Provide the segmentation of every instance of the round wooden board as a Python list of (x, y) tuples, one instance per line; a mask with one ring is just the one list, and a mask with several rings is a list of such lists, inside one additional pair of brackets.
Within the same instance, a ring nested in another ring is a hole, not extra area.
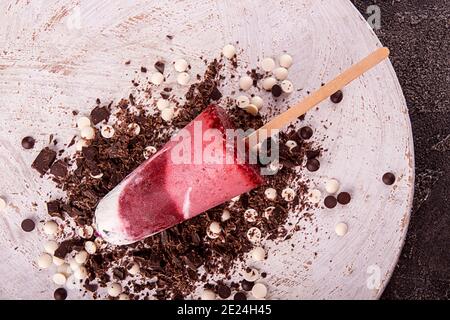
[[(29, 167), (39, 150), (48, 143), (49, 134), (54, 133), (60, 144), (69, 142), (76, 132), (72, 110), (89, 111), (98, 97), (105, 101), (116, 101), (128, 94), (135, 70), (142, 65), (150, 67), (160, 58), (170, 61), (183, 56), (191, 62), (193, 74), (204, 72), (204, 65), (199, 57), (212, 58), (219, 55), (224, 44), (239, 41), (241, 71), (257, 66), (259, 58), (276, 56), (285, 51), (293, 55), (295, 63), (290, 72), (290, 78), (297, 87), (303, 89), (292, 94), (287, 102), (278, 104), (280, 111), (299, 99), (381, 45), (373, 32), (348, 0), (259, 1), (255, 0), (231, 1), (214, 0), (140, 1), (101, 0), (97, 1), (54, 0), (44, 1), (5, 1), (0, 2), (0, 32), (2, 36), (0, 58), (0, 195), (8, 199), (8, 209), (0, 215), (0, 272), (4, 276), (0, 282), (0, 298), (52, 298), (51, 271), (39, 271), (33, 261), (42, 250), (44, 238), (41, 228), (28, 235), (19, 229), (23, 218), (32, 217), (37, 221), (46, 217), (45, 201), (56, 194), (51, 182), (42, 179)], [(343, 102), (337, 106), (327, 101), (308, 114), (304, 122), (315, 128), (315, 138), (326, 150), (320, 172), (304, 176), (312, 180), (310, 184), (325, 192), (323, 181), (330, 176), (336, 178), (353, 197), (350, 205), (332, 210), (317, 209), (312, 223), (302, 223), (303, 230), (281, 244), (266, 243), (270, 252), (268, 261), (255, 265), (270, 272), (267, 279), (271, 299), (374, 299), (380, 296), (392, 273), (402, 248), (409, 220), (414, 187), (414, 156), (410, 123), (404, 97), (391, 64), (386, 62), (345, 88)], [(36, 148), (31, 151), (23, 151), (19, 141), (29, 134), (38, 139)], [(380, 179), (387, 170), (396, 173), (397, 181), (393, 187), (386, 187)], [(344, 237), (335, 236), (334, 226), (342, 220), (349, 225), (349, 233)], [(225, 95), (236, 89), (236, 82), (227, 84)], [(69, 298), (81, 298), (76, 291), (70, 291)], [(132, 67), (123, 65), (126, 60), (132, 60)], [(171, 41), (165, 37), (169, 34), (175, 37)]]

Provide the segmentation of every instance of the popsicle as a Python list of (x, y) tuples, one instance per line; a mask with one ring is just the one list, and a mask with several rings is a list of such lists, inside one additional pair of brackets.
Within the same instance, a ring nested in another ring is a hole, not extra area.
[[(130, 244), (162, 231), (208, 210), (239, 195), (247, 192), (264, 183), (258, 167), (248, 164), (234, 145), (226, 140), (226, 129), (234, 129), (234, 125), (222, 108), (215, 106), (210, 106), (192, 122), (186, 126), (183, 131), (172, 139), (161, 150), (135, 170), (99, 203), (96, 210), (96, 229), (105, 240), (113, 244), (120, 245)], [(218, 134), (214, 143), (202, 138), (200, 149), (194, 146), (195, 134), (205, 135), (211, 129)], [(176, 157), (178, 151), (188, 151), (181, 160)], [(202, 159), (195, 158), (201, 153), (206, 153)], [(207, 159), (206, 155), (213, 155), (212, 159)], [(187, 133), (192, 139), (184, 138)]]

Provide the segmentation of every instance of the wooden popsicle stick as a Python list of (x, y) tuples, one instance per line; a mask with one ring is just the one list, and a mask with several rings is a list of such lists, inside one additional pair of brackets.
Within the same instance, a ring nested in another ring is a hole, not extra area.
[(303, 100), (275, 118), (253, 133), (246, 138), (247, 141), (251, 140), (251, 137), (257, 135), (257, 141), (261, 141), (271, 135), (272, 130), (279, 130), (286, 126), (318, 104), (326, 99), (363, 74), (377, 65), (385, 59), (388, 58), (390, 52), (388, 48), (384, 47), (378, 49), (362, 60), (355, 64), (331, 81), (316, 91), (312, 93)]

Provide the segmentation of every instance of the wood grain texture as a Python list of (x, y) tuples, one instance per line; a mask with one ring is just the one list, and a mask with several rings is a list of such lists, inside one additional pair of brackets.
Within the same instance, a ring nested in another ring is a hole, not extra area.
[[(52, 183), (38, 178), (29, 166), (40, 148), (47, 144), (49, 133), (56, 133), (61, 144), (69, 142), (75, 133), (72, 109), (88, 112), (97, 97), (105, 101), (116, 101), (130, 92), (130, 80), (136, 76), (123, 63), (130, 59), (134, 66), (151, 65), (160, 57), (170, 62), (179, 57), (188, 58), (196, 74), (205, 68), (199, 56), (216, 57), (225, 43), (239, 41), (241, 71), (257, 65), (259, 59), (286, 51), (293, 55), (295, 63), (290, 72), (290, 78), (301, 91), (293, 93), (286, 102), (274, 107), (281, 111), (381, 45), (361, 16), (348, 0), (256, 1), (182, 0), (174, 1), (84, 1), (52, 0), (48, 1), (1, 1), (0, 6), (1, 23), (0, 82), (0, 163), (1, 195), (7, 198), (9, 205), (0, 218), (0, 273), (9, 275), (0, 282), (0, 298), (50, 298), (55, 287), (50, 281), (51, 271), (39, 272), (34, 264), (35, 257), (41, 252), (44, 238), (40, 229), (31, 234), (25, 234), (19, 229), (22, 218), (34, 217), (36, 221), (46, 216), (44, 202), (55, 193)], [(327, 101), (306, 116), (305, 122), (316, 129), (315, 137), (326, 150), (319, 173), (305, 175), (302, 179), (311, 179), (311, 185), (323, 190), (323, 180), (329, 176), (340, 180), (342, 188), (352, 193), (353, 199), (349, 206), (333, 210), (317, 209), (313, 223), (300, 222), (304, 230), (280, 245), (268, 242), (269, 259), (257, 267), (270, 272), (265, 281), (269, 286), (270, 298), (332, 299), (351, 298), (371, 299), (378, 298), (389, 279), (402, 247), (409, 220), (414, 181), (414, 159), (410, 123), (404, 98), (391, 64), (387, 61), (344, 89), (345, 99), (339, 106)], [(367, 286), (369, 266), (377, 266), (381, 272), (381, 288), (370, 290)], [(31, 152), (21, 150), (20, 140), (31, 133), (38, 141), (36, 148)], [(395, 172), (399, 181), (392, 187), (383, 186), (381, 176), (387, 171)], [(339, 239), (334, 232), (334, 225), (342, 220), (349, 224), (349, 234)], [(77, 7), (80, 8), (80, 29), (69, 24)], [(238, 85), (230, 81), (223, 93), (230, 94)], [(165, 37), (168, 33), (176, 36), (171, 42)], [(77, 292), (72, 291), (69, 298), (78, 298)]]

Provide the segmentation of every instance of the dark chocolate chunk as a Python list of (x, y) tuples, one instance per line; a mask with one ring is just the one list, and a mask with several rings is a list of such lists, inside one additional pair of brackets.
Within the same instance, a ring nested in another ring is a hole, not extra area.
[(57, 178), (63, 178), (67, 175), (68, 171), (67, 164), (62, 160), (58, 160), (51, 166), (50, 170), (50, 174), (54, 175)]
[(243, 292), (238, 292), (234, 295), (233, 299), (236, 300), (247, 300), (247, 295)]
[(230, 297), (231, 295), (231, 289), (227, 286), (223, 284), (220, 284), (217, 289), (219, 297), (223, 298), (221, 299), (226, 299)]
[(310, 159), (307, 161), (306, 168), (311, 172), (315, 172), (319, 170), (320, 166), (320, 162), (316, 159)]
[(220, 100), (223, 96), (222, 94), (217, 87), (214, 87), (210, 95), (210, 97), (212, 101), (216, 101)]
[(306, 154), (307, 159), (314, 159), (320, 156), (320, 150), (310, 150), (306, 151), (305, 156)]
[(113, 273), (113, 277), (119, 280), (124, 280), (126, 277), (126, 273), (125, 269), (121, 268), (114, 268)]
[(23, 148), (28, 150), (33, 148), (35, 144), (35, 139), (33, 137), (29, 136), (23, 138), (21, 143)]
[(110, 116), (110, 112), (107, 107), (95, 107), (91, 112), (90, 117), (91, 115), (91, 120), (94, 125), (96, 125), (101, 122), (103, 121), (107, 121), (108, 120)]
[(303, 139), (306, 140), (310, 139), (313, 135), (313, 131), (311, 127), (305, 126), (306, 127), (302, 127), (299, 132), (299, 136)]
[(280, 97), (282, 93), (282, 89), (280, 85), (275, 84), (272, 88), (271, 91), (273, 96), (276, 98)]
[(44, 174), (48, 171), (55, 160), (56, 158), (56, 152), (47, 147), (46, 146), (39, 154), (32, 164), (32, 168), (36, 169), (39, 173), (43, 175)]
[(54, 299), (57, 300), (65, 300), (67, 297), (67, 293), (66, 289), (62, 288), (59, 288), (54, 291)]
[(33, 220), (29, 219), (26, 219), (22, 221), (21, 226), (22, 230), (26, 232), (30, 232), (34, 230), (35, 228), (35, 222)]
[(335, 207), (336, 207), (337, 203), (337, 199), (333, 196), (329, 195), (331, 196), (327, 196), (324, 200), (324, 204), (327, 208), (331, 209)]
[(243, 290), (247, 291), (251, 291), (253, 289), (254, 283), (255, 282), (250, 282), (244, 279), (244, 280), (241, 281), (241, 286)]
[(60, 216), (61, 202), (58, 200), (53, 200), (55, 201), (51, 201), (47, 202), (47, 210), (49, 215), (54, 217), (56, 216)]
[(145, 67), (141, 67), (141, 72), (143, 73), (147, 73), (147, 68)]
[(343, 99), (343, 92), (340, 90), (337, 91), (337, 92), (332, 95), (331, 96), (330, 98), (332, 102), (336, 104), (340, 103)]
[(166, 37), (167, 39), (171, 40), (175, 37), (172, 35), (166, 35)]
[(83, 242), (82, 240), (74, 239), (68, 239), (70, 240), (63, 241), (59, 246), (57, 250), (55, 251), (54, 256), (61, 259), (65, 259), (66, 255), (74, 250), (76, 250), (82, 247), (83, 246)]
[(338, 202), (343, 205), (347, 205), (351, 200), (351, 195), (349, 193), (345, 192), (342, 192), (338, 194), (337, 199)]
[(385, 173), (382, 178), (383, 183), (387, 185), (393, 185), (395, 182), (396, 178), (394, 174), (389, 172), (387, 173)]
[(162, 74), (164, 74), (165, 68), (165, 63), (161, 61), (157, 61), (154, 66), (156, 70)]
[(86, 160), (94, 161), (97, 158), (98, 154), (98, 150), (94, 147), (93, 146), (89, 146), (87, 147), (83, 147), (82, 152), (83, 156), (87, 159)]

